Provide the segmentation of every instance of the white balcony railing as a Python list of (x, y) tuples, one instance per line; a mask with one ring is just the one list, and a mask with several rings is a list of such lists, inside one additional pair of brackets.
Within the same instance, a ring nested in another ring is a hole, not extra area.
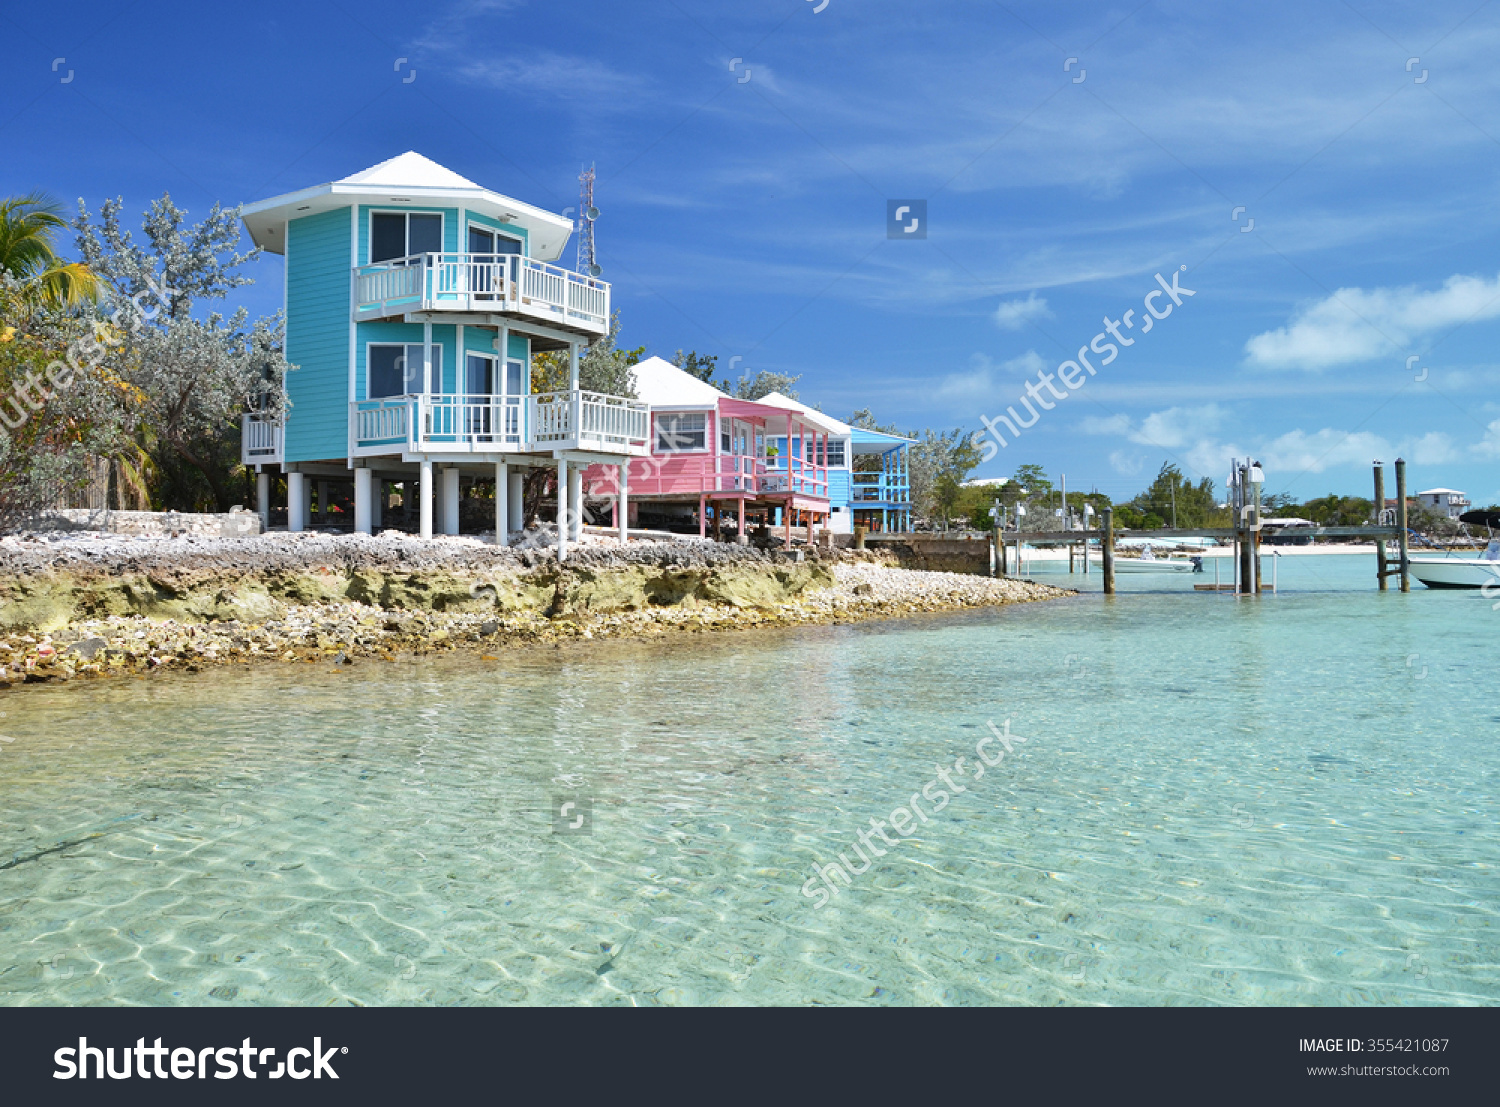
[(279, 464), (283, 455), (283, 423), (270, 420), (256, 414), (245, 414), (242, 419), (242, 464), (248, 465), (261, 464)]
[(364, 320), (416, 312), (444, 311), (509, 313), (529, 316), (588, 334), (606, 334), (609, 324), (610, 284), (520, 255), (452, 253), (424, 253), (358, 267), (354, 271), (355, 317)]
[(462, 453), (549, 453), (556, 450), (578, 450), (628, 456), (644, 456), (648, 453), (649, 409), (643, 402), (590, 392), (572, 391), (521, 397), (487, 396), (403, 396), (353, 402), (351, 406), (355, 455), (374, 456), (408, 452)]

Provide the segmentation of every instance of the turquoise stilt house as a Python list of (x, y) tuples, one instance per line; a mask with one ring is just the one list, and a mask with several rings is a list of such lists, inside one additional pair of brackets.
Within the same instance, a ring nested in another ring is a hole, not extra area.
[[(482, 187), (412, 151), (348, 177), (247, 205), (241, 215), (252, 241), (285, 259), (287, 360), (298, 368), (285, 381), (290, 410), (280, 424), (250, 413), (244, 419), (243, 461), (258, 471), (262, 519), (269, 519), (270, 476), (282, 472), (288, 481), (288, 529), (301, 530), (308, 523), (310, 483), (353, 482), (354, 530), (366, 533), (379, 526), (385, 486), (397, 481), (418, 499), (421, 535), (458, 534), (460, 492), (464, 480), (496, 481), (496, 540), (519, 528), (522, 471), (543, 465), (558, 471), (558, 553), (579, 534), (580, 471), (592, 463), (622, 467), (649, 452), (649, 411), (644, 403), (578, 389), (580, 351), (609, 330), (610, 285), (557, 265), (574, 228), (569, 219)], [(531, 394), (531, 361), (541, 352), (567, 350), (572, 370), (566, 391)]]

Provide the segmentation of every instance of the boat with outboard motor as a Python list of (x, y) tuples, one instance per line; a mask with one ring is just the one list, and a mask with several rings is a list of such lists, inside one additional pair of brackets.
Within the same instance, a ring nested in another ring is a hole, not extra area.
[(1410, 574), (1429, 588), (1442, 589), (1488, 589), (1486, 593), (1500, 592), (1500, 538), (1494, 537), (1493, 531), (1500, 526), (1500, 512), (1477, 510), (1464, 513), (1459, 518), (1461, 522), (1484, 526), (1492, 533), (1486, 548), (1478, 558), (1421, 556), (1408, 558)]

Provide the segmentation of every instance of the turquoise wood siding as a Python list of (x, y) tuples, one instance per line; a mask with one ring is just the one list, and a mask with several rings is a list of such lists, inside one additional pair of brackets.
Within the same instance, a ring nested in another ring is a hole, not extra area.
[(345, 459), (348, 453), (348, 375), (351, 308), (351, 217), (349, 207), (292, 220), (288, 226), (287, 261), (287, 359), (299, 368), (287, 376), (287, 390), (292, 406), (285, 435), (284, 456), (287, 462)]

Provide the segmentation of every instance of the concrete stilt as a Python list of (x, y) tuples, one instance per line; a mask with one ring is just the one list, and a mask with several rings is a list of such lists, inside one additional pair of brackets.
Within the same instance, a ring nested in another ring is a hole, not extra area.
[(433, 465), (430, 460), (424, 459), (420, 462), (419, 499), (419, 536), (427, 540), (433, 538)]
[(570, 539), (575, 542), (581, 540), (583, 521), (582, 465), (570, 466), (568, 498), (571, 509), (570, 516)]
[(362, 467), (354, 469), (355, 512), (354, 529), (356, 533), (369, 535), (372, 531), (371, 523), (373, 507), (372, 474), (370, 469)]
[(291, 472), (287, 474), (288, 488), (288, 531), (293, 532), (300, 532), (305, 529), (307, 512), (306, 495), (307, 491), (305, 477), (299, 472)]
[(263, 471), (257, 474), (257, 506), (263, 532), (269, 530), (270, 526), (271, 496), (270, 483), (271, 479), (270, 474)]
[(495, 542), (497, 546), (508, 546), (509, 510), (509, 465), (500, 461), (496, 466), (495, 523)]
[(568, 491), (570, 483), (568, 461), (559, 458), (556, 482), (557, 488), (557, 555), (560, 563), (566, 559), (568, 533)]
[(460, 471), (455, 467), (444, 468), (442, 475), (442, 532), (446, 535), (458, 535), (459, 529)]
[(509, 499), (510, 523), (509, 529), (513, 532), (519, 532), (523, 530), (525, 525), (524, 512), (524, 487), (523, 474), (519, 472), (512, 472), (509, 477), (510, 486)]
[(622, 543), (628, 541), (628, 520), (629, 516), (628, 483), (629, 463), (620, 463), (619, 468), (618, 482), (619, 490), (617, 505), (617, 515), (618, 537)]

